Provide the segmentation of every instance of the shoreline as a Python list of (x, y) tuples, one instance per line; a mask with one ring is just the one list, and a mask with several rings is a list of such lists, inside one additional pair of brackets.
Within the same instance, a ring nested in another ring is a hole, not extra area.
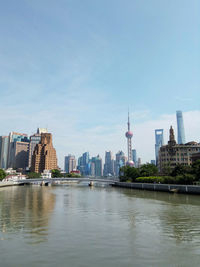
[(200, 186), (194, 185), (185, 185), (167, 184), (163, 184), (145, 183), (134, 183), (120, 182), (116, 182), (111, 186), (116, 187), (125, 188), (142, 190), (155, 191), (163, 192), (174, 193), (189, 194), (200, 195)]

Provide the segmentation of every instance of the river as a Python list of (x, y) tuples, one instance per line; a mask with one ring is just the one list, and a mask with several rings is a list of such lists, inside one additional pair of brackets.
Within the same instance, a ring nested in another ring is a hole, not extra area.
[(29, 266), (55, 266), (92, 267), (107, 266), (111, 267), (136, 266), (200, 266), (200, 196), (174, 194), (107, 187), (89, 187), (83, 184), (77, 185), (44, 187), (34, 186), (9, 187), (0, 189), (0, 244), (1, 266)]

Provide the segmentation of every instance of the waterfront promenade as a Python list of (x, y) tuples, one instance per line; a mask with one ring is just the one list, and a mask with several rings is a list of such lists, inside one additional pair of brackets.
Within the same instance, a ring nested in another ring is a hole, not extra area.
[(88, 186), (91, 182), (101, 183), (105, 183), (110, 185), (114, 187), (118, 187), (125, 188), (142, 190), (155, 191), (174, 193), (193, 194), (200, 194), (200, 186), (198, 185), (185, 185), (167, 184), (145, 183), (137, 183), (119, 182), (118, 176), (114, 178), (116, 179), (106, 179), (87, 177), (88, 178), (85, 177), (81, 178), (54, 178), (44, 179), (40, 178), (32, 179), (27, 179), (15, 181), (1, 182), (0, 183), (0, 187), (12, 186), (21, 185), (31, 185), (35, 184), (48, 185), (53, 185), (61, 183), (66, 183), (75, 182), (79, 183), (84, 182), (88, 182)]

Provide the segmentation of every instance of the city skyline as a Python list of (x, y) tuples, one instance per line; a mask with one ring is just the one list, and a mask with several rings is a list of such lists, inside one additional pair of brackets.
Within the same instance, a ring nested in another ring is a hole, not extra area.
[(92, 156), (99, 154), (103, 159), (105, 150), (110, 150), (115, 153), (119, 150), (126, 151), (126, 141), (124, 135), (127, 106), (129, 107), (134, 136), (132, 145), (137, 151), (143, 162), (149, 161), (154, 158), (154, 129), (163, 128), (166, 135), (163, 139), (168, 140), (167, 132), (169, 125), (176, 126), (175, 110), (181, 110), (184, 114), (185, 134), (188, 141), (194, 140), (199, 142), (200, 122), (199, 90), (200, 78), (199, 44), (200, 40), (198, 26), (200, 22), (198, 11), (200, 7), (198, 1), (174, 1), (170, 3), (157, 0), (147, 1), (128, 0), (125, 6), (123, 1), (101, 1), (93, 3), (88, 0), (83, 2), (71, 1), (34, 1), (18, 0), (11, 3), (4, 1), (1, 6), (0, 15), (0, 23), (7, 26), (0, 28), (1, 37), (0, 48), (0, 88), (1, 96), (0, 119), (0, 134), (5, 137), (10, 131), (24, 132), (30, 135), (34, 134), (34, 129), (41, 127), (47, 128), (54, 136), (54, 142), (58, 155), (59, 165), (63, 168), (63, 159), (66, 154), (73, 153), (76, 157), (89, 150)]
[[(169, 140), (168, 131), (169, 125), (173, 125), (175, 132), (176, 137), (177, 135), (177, 126), (176, 111), (174, 114), (162, 116), (159, 120), (151, 121), (147, 121), (139, 124), (134, 122), (133, 133), (134, 131), (134, 137), (133, 146), (137, 151), (138, 156), (142, 159), (142, 163), (150, 162), (151, 160), (155, 158), (155, 137), (154, 135), (156, 127), (163, 126), (164, 132), (164, 140)], [(71, 150), (64, 150), (66, 147), (65, 141), (59, 151), (58, 145), (57, 145), (60, 141), (56, 135), (57, 134), (51, 132), (54, 138), (55, 148), (57, 152), (58, 162), (58, 166), (64, 169), (64, 157), (69, 154), (74, 154), (77, 160), (84, 152), (89, 151), (90, 155), (93, 156), (100, 155), (104, 163), (104, 155), (106, 150), (111, 150), (115, 155), (118, 151), (122, 150), (127, 157), (127, 142), (125, 137), (124, 139), (124, 131), (127, 127), (125, 122), (123, 122), (124, 129), (121, 129), (119, 124), (116, 128), (118, 132), (114, 135), (108, 134), (110, 143), (107, 142), (107, 147), (103, 146), (99, 146), (97, 136), (96, 139), (96, 146), (93, 142), (93, 150), (88, 148), (84, 149), (76, 150), (74, 149), (77, 148), (77, 142), (73, 147), (70, 141), (67, 145), (71, 147)], [(185, 130), (187, 138), (185, 142), (193, 141), (200, 142), (200, 138), (198, 138), (200, 129), (198, 122), (199, 120), (198, 116), (200, 114), (197, 110), (197, 112), (183, 112), (183, 114), (185, 125)], [(114, 131), (114, 129), (107, 129), (107, 133), (109, 131)], [(98, 139), (102, 140), (102, 136), (100, 134)], [(31, 135), (36, 131), (32, 130)], [(145, 132), (145, 136), (140, 134)], [(90, 144), (90, 140), (88, 140), (87, 144)], [(107, 136), (104, 134), (105, 141)], [(116, 143), (114, 143), (113, 136), (115, 139)], [(26, 132), (26, 135), (29, 136), (29, 133)], [(191, 117), (193, 117), (193, 121), (191, 121)], [(137, 113), (133, 113), (132, 112), (133, 116)], [(10, 135), (7, 132), (6, 136)], [(81, 142), (84, 142), (83, 138)], [(61, 148), (63, 152), (61, 153)], [(166, 142), (163, 143), (166, 144)]]

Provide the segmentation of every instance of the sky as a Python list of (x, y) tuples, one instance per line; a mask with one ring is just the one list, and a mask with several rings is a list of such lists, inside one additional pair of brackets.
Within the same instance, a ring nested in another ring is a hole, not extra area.
[(200, 6), (200, 0), (99, 0), (12, 0), (6, 1), (0, 0), (0, 123), (0, 135), (7, 135), (12, 131), (33, 134), (38, 127), (46, 127), (53, 135), (53, 143), (57, 153), (59, 166), (63, 168), (64, 156), (70, 154), (75, 154), (78, 158), (84, 151), (89, 151), (91, 156), (99, 154), (104, 158), (105, 150), (111, 150), (114, 154), (120, 150), (127, 152), (125, 133), (127, 129), (127, 112), (129, 108), (131, 127), (133, 134), (133, 146), (136, 150), (143, 163), (155, 158), (154, 147), (155, 143), (154, 130), (163, 127), (165, 135), (165, 144), (168, 140), (168, 131), (171, 124), (174, 128), (176, 134), (176, 110), (183, 110), (186, 137), (186, 141), (200, 141), (200, 18), (199, 14)]

